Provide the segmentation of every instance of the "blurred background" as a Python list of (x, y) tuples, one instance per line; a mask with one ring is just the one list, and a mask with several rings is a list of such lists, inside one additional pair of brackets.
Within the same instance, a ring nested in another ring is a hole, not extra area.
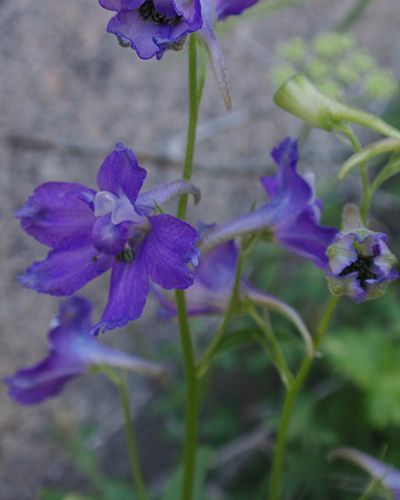
[[(0, 376), (36, 362), (46, 351), (46, 334), (58, 300), (20, 288), (15, 277), (35, 259), (43, 258), (46, 250), (23, 233), (12, 216), (38, 184), (51, 180), (68, 181), (94, 186), (98, 166), (117, 140), (134, 149), (148, 171), (147, 186), (180, 177), (186, 126), (186, 53), (167, 53), (162, 61), (140, 61), (132, 50), (123, 48), (104, 30), (110, 15), (93, 0), (58, 1), (0, 0), (0, 131), (1, 185)], [(264, 199), (257, 178), (273, 171), (268, 151), (286, 135), (303, 136), (301, 171), (314, 170), (319, 194), (325, 201), (325, 223), (338, 225), (343, 203), (359, 195), (359, 180), (354, 174), (339, 186), (336, 179), (339, 166), (350, 154), (349, 148), (324, 131), (309, 131), (273, 104), (272, 95), (280, 83), (297, 70), (305, 71), (325, 92), (383, 116), (395, 126), (400, 126), (400, 95), (397, 87), (400, 74), (399, 0), (263, 0), (243, 16), (220, 25), (220, 36), (231, 83), (234, 111), (227, 115), (211, 72), (206, 82), (193, 180), (202, 190), (202, 204), (190, 209), (190, 221), (219, 222), (249, 210), (254, 202)], [(341, 464), (330, 464), (324, 459), (328, 449), (344, 445), (357, 447), (400, 466), (400, 314), (398, 285), (394, 285), (383, 299), (359, 307), (344, 301), (336, 321), (297, 408), (285, 472), (287, 499), (359, 499), (367, 480), (358, 470)], [(39, 407), (21, 408), (8, 399), (4, 387), (0, 387), (0, 499), (7, 500), (81, 498), (64, 492), (82, 492), (82, 498), (129, 499), (129, 469), (118, 400), (111, 384), (103, 378), (86, 376), (68, 385), (62, 396)], [(204, 391), (200, 466), (209, 472), (208, 488), (197, 500), (252, 499), (265, 498), (270, 457), (282, 393), (277, 375), (258, 346), (241, 342), (221, 355)], [(145, 473), (157, 496), (179, 458), (183, 422), (180, 368), (174, 376), (162, 383), (131, 377), (130, 389)], [(259, 246), (247, 265), (246, 273), (257, 285), (282, 297), (304, 312), (306, 323), (312, 328), (328, 295), (323, 274), (304, 261), (266, 246)], [(176, 323), (159, 319), (157, 304), (150, 300), (143, 318), (126, 329), (108, 334), (106, 341), (153, 359), (181, 366)], [(391, 181), (375, 199), (372, 225), (390, 234), (392, 249), (400, 256), (399, 182)], [(299, 360), (303, 348), (288, 324), (273, 317), (280, 340), (293, 364)], [(204, 346), (218, 319), (197, 319), (194, 326), (198, 347)], [(85, 290), (95, 301), (99, 315), (108, 283), (106, 278)], [(236, 328), (256, 328), (249, 320), (237, 319)], [(364, 131), (359, 133), (363, 144), (375, 138)], [(108, 479), (99, 479), (100, 469)]]

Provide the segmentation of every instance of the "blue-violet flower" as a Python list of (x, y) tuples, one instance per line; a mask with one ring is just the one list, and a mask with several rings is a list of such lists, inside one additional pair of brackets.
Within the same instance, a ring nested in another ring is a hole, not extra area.
[(215, 75), (227, 107), (231, 108), (228, 82), (221, 50), (214, 29), (216, 19), (221, 20), (231, 15), (239, 15), (242, 11), (255, 4), (259, 0), (114, 0), (99, 0), (101, 6), (117, 13), (109, 22), (107, 28), (108, 32), (116, 35), (121, 45), (132, 48), (140, 58), (145, 59), (155, 58), (161, 59), (167, 49), (181, 50), (189, 33), (198, 32), (210, 54)]
[(75, 296), (66, 300), (61, 304), (58, 317), (49, 333), (49, 353), (45, 359), (31, 367), (19, 370), (13, 375), (4, 379), (9, 389), (9, 395), (20, 404), (28, 405), (39, 403), (60, 393), (68, 382), (82, 374), (91, 366), (104, 365), (127, 369), (149, 374), (158, 374), (162, 371), (160, 366), (103, 345), (94, 335), (90, 317), (92, 305), (87, 299)]
[(311, 260), (319, 267), (326, 268), (328, 261), (326, 254), (327, 248), (332, 242), (338, 230), (328, 227), (324, 227), (319, 224), (322, 210), (322, 202), (315, 197), (312, 183), (312, 179), (306, 179), (297, 172), (298, 152), (298, 145), (296, 140), (287, 138), (272, 150), (272, 156), (279, 168), (275, 175), (262, 177), (260, 181), (270, 198), (267, 203), (249, 214), (217, 226), (204, 236), (200, 245), (200, 250), (205, 251), (222, 242), (239, 236), (253, 233), (262, 232), (267, 239), (302, 256)]
[(108, 302), (100, 322), (101, 328), (106, 330), (124, 326), (128, 321), (138, 318), (143, 310), (149, 290), (149, 279), (166, 289), (185, 289), (193, 283), (193, 272), (189, 265), (196, 265), (199, 252), (195, 247), (198, 237), (197, 231), (187, 223), (167, 214), (155, 214), (157, 207), (172, 197), (184, 193), (191, 193), (196, 197), (200, 193), (187, 181), (177, 181), (165, 184), (139, 195), (147, 171), (140, 167), (133, 152), (121, 144), (117, 144), (116, 148), (103, 162), (97, 176), (98, 192), (76, 183), (51, 182), (40, 185), (16, 215), (20, 219), (22, 228), (40, 242), (52, 248), (46, 259), (35, 263), (19, 278), (22, 285), (40, 292), (58, 296), (71, 295), (90, 281), (111, 268), (112, 272)]
[(377, 298), (383, 294), (389, 283), (399, 278), (399, 273), (397, 269), (397, 259), (390, 251), (387, 245), (387, 236), (383, 233), (375, 232), (368, 229), (362, 223), (358, 207), (349, 203), (344, 209), (343, 216), (343, 230), (337, 234), (332, 244), (328, 247), (327, 254), (329, 256), (328, 277), (329, 288), (334, 295), (347, 295), (354, 301), (359, 303), (369, 299)]

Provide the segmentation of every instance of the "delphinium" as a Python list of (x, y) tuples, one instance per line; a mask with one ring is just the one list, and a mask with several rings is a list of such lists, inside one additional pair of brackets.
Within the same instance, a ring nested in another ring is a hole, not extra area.
[[(132, 150), (120, 142), (104, 160), (97, 175), (97, 189), (73, 183), (55, 181), (39, 185), (16, 215), (23, 230), (49, 249), (46, 259), (33, 263), (19, 278), (20, 284), (41, 293), (64, 297), (59, 314), (49, 331), (49, 352), (43, 361), (5, 378), (11, 398), (24, 405), (39, 403), (60, 393), (66, 383), (87, 371), (106, 374), (115, 384), (121, 396), (136, 497), (145, 500), (152, 497), (144, 482), (130, 414), (127, 388), (120, 369), (128, 369), (159, 377), (169, 371), (169, 367), (106, 347), (102, 342), (102, 335), (140, 318), (150, 291), (154, 293), (165, 316), (177, 317), (185, 372), (185, 432), (183, 438), (182, 474), (176, 498), (193, 500), (195, 489), (201, 386), (228, 334), (232, 316), (250, 317), (258, 327), (253, 340), (262, 344), (266, 354), (279, 374), (283, 389), (283, 406), (277, 427), (271, 469), (268, 473), (268, 499), (282, 499), (282, 473), (295, 404), (342, 297), (356, 304), (379, 298), (390, 284), (399, 278), (397, 259), (390, 249), (390, 237), (382, 231), (375, 231), (371, 223), (374, 195), (383, 183), (400, 171), (400, 132), (376, 116), (340, 102), (322, 92), (303, 74), (297, 74), (283, 84), (274, 97), (277, 105), (302, 119), (306, 125), (327, 131), (347, 142), (355, 152), (340, 169), (339, 177), (342, 181), (352, 170), (359, 170), (363, 195), (342, 207), (342, 220), (332, 227), (322, 223), (323, 203), (317, 192), (317, 180), (312, 172), (300, 173), (298, 163), (301, 158), (298, 140), (284, 137), (271, 151), (275, 172), (259, 178), (268, 200), (241, 216), (227, 221), (216, 220), (190, 224), (186, 221), (188, 196), (200, 203), (200, 191), (191, 182), (197, 125), (205, 75), (200, 51), (206, 51), (227, 109), (232, 107), (226, 68), (215, 29), (216, 24), (227, 17), (240, 14), (255, 4), (257, 0), (100, 0), (101, 6), (113, 12), (107, 28), (124, 48), (132, 48), (141, 59), (172, 57), (172, 51), (187, 50), (189, 74), (188, 85), (189, 109), (186, 152), (181, 178), (144, 192), (140, 191), (147, 173)], [(251, 283), (245, 274), (245, 264), (254, 248), (268, 249), (268, 245), (291, 252), (312, 263), (327, 279), (327, 305), (312, 329), (291, 304)], [(304, 345), (303, 357), (298, 366), (288, 359), (272, 324), (260, 313), (260, 309), (277, 313), (296, 328)], [(106, 271), (111, 272), (107, 302), (101, 315), (92, 321), (90, 300), (73, 294)], [(396, 472), (389, 470), (390, 479), (383, 477), (386, 466), (360, 452), (344, 449), (332, 452), (331, 457), (345, 457), (361, 465), (396, 494)], [(211, 313), (221, 317), (220, 323), (202, 352), (197, 352), (192, 337), (190, 317)], [(352, 128), (353, 123), (366, 127), (385, 137), (363, 148)], [(371, 180), (368, 161), (383, 154), (390, 154), (386, 166)], [(179, 200), (176, 216), (164, 212), (164, 204), (175, 197)], [(325, 45), (319, 40), (319, 51)]]

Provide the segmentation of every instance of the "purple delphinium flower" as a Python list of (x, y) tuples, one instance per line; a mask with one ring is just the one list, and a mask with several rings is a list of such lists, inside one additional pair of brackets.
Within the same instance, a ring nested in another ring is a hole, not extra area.
[(336, 295), (347, 295), (354, 301), (359, 303), (369, 299), (373, 299), (382, 295), (390, 282), (399, 279), (399, 273), (397, 269), (397, 259), (390, 251), (387, 245), (387, 237), (384, 233), (380, 233), (369, 230), (363, 225), (357, 206), (350, 204), (345, 207), (343, 217), (343, 230), (337, 234), (334, 240), (327, 250), (329, 261), (328, 281), (331, 292)]
[(113, 366), (150, 374), (157, 374), (161, 373), (161, 367), (154, 363), (148, 362), (102, 345), (93, 335), (93, 329), (90, 318), (92, 305), (88, 300), (74, 296), (64, 301), (61, 305), (56, 324), (49, 332), (49, 354), (45, 359), (31, 367), (19, 370), (14, 375), (3, 379), (9, 389), (9, 395), (20, 404), (28, 405), (39, 403), (60, 393), (66, 384), (76, 377), (84, 373), (90, 366), (101, 365)]
[(326, 250), (337, 232), (334, 228), (324, 227), (319, 224), (322, 208), (321, 201), (315, 197), (312, 184), (297, 172), (298, 152), (297, 141), (287, 138), (272, 150), (272, 156), (279, 168), (275, 175), (262, 177), (260, 181), (269, 196), (269, 202), (249, 214), (217, 226), (203, 238), (200, 247), (203, 252), (221, 242), (238, 236), (262, 231), (268, 239), (302, 256), (311, 260), (319, 267), (326, 268), (328, 261)]
[(231, 15), (237, 15), (257, 2), (258, 0), (196, 0), (99, 0), (101, 6), (117, 13), (109, 22), (107, 28), (108, 32), (116, 35), (121, 45), (133, 48), (141, 59), (149, 59), (155, 57), (160, 60), (167, 49), (181, 50), (189, 33), (198, 32), (209, 51), (216, 79), (228, 109), (231, 107), (228, 81), (225, 69), (222, 53), (214, 29), (215, 21), (223, 19)]
[(106, 330), (124, 326), (129, 321), (140, 317), (149, 291), (149, 279), (167, 289), (185, 289), (193, 283), (193, 272), (188, 265), (197, 263), (198, 251), (194, 246), (198, 238), (197, 231), (187, 223), (167, 214), (155, 214), (156, 208), (173, 196), (185, 193), (200, 194), (191, 184), (184, 181), (176, 181), (162, 185), (143, 194), (139, 194), (147, 172), (140, 167), (133, 152), (121, 144), (117, 144), (116, 148), (103, 162), (97, 176), (98, 192), (76, 183), (51, 182), (40, 185), (16, 215), (21, 221), (21, 226), (26, 232), (51, 249), (46, 259), (35, 263), (20, 277), (21, 284), (39, 292), (59, 296), (70, 295), (107, 270), (112, 267), (111, 281), (108, 302), (100, 322), (102, 329)]
[[(218, 245), (201, 255), (199, 265), (196, 270), (193, 285), (185, 291), (187, 311), (190, 316), (209, 314), (224, 314), (230, 301), (234, 285), (237, 263), (239, 255), (239, 250), (234, 240), (229, 240)], [(241, 301), (249, 300), (253, 303), (262, 305), (283, 315), (296, 326), (303, 338), (310, 353), (312, 352), (312, 342), (310, 333), (299, 314), (290, 306), (277, 298), (254, 287), (245, 279), (241, 277), (239, 293)], [(173, 298), (159, 288), (155, 286), (155, 294), (162, 308), (162, 314), (169, 316), (176, 315), (176, 304)]]
[(329, 459), (345, 459), (356, 464), (368, 472), (373, 478), (381, 483), (386, 489), (390, 491), (393, 496), (393, 500), (400, 500), (400, 470), (355, 449), (349, 448), (342, 448), (332, 451), (329, 455)]

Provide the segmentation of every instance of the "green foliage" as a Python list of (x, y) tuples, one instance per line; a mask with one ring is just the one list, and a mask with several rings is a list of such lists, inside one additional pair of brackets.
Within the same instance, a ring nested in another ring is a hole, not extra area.
[(364, 396), (367, 413), (371, 425), (377, 428), (384, 428), (390, 425), (400, 425), (400, 373), (399, 369), (400, 349), (400, 330), (394, 331), (388, 331), (373, 324), (356, 331), (349, 329), (344, 329), (336, 332), (328, 337), (324, 345), (328, 358), (335, 370), (361, 390)]
[(368, 102), (372, 99), (379, 100), (387, 100), (394, 96), (399, 89), (399, 85), (394, 76), (390, 71), (380, 68), (375, 60), (365, 49), (358, 46), (353, 36), (347, 33), (325, 32), (319, 34), (310, 41), (295, 37), (287, 41), (278, 48), (277, 55), (281, 61), (269, 69), (269, 76), (274, 85), (278, 87), (296, 73), (301, 72), (314, 82), (318, 89), (327, 95), (335, 99), (340, 99), (347, 93), (346, 98), (354, 97), (359, 102)]

